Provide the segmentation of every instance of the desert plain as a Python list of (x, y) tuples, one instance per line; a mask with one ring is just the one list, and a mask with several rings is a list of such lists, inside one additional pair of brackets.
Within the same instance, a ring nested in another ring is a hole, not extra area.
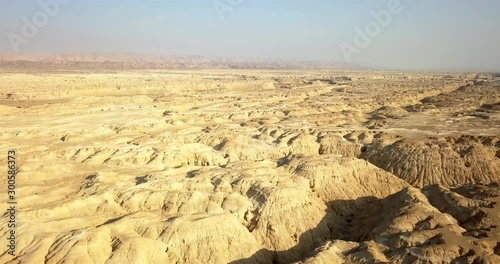
[(0, 228), (0, 263), (372, 263), (500, 263), (499, 205), (500, 153), (500, 77), (495, 74), (480, 74), (368, 71), (312, 70), (152, 70), (0, 72), (0, 166), (2, 173), (0, 203), (7, 208), (7, 151), (15, 148), (18, 168), (16, 179), (16, 256), (8, 255), (9, 213), (3, 210)]

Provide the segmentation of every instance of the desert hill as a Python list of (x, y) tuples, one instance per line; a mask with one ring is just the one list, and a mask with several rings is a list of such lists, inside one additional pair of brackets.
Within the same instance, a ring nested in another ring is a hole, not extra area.
[[(6, 235), (11, 231), (6, 225), (0, 225), (0, 263), (339, 263), (499, 263), (499, 137), (500, 133), (498, 76), (483, 74), (406, 73), (321, 70), (163, 70), (153, 69), (84, 72), (28, 71), (23, 72), (7, 71), (0, 74), (0, 152), (15, 148), (17, 153), (17, 235), (16, 256), (8, 255)], [(72, 56), (48, 59), (63, 67)], [(124, 63), (163, 63), (128, 57)], [(106, 62), (106, 56), (78, 60)], [(0, 167), (7, 167), (7, 159), (0, 159)], [(10, 216), (5, 212), (0, 219), (5, 223)], [(6, 195), (0, 197), (0, 203), (7, 203)]]
[(76, 70), (91, 69), (95, 70), (118, 69), (323, 69), (327, 68), (336, 69), (361, 69), (364, 67), (354, 64), (344, 63), (309, 61), (277, 60), (246, 58), (229, 58), (198, 56), (168, 56), (128, 53), (62, 53), (58, 54), (42, 53), (0, 53), (0, 68), (15, 70), (28, 69), (33, 70), (41, 67), (45, 70)]

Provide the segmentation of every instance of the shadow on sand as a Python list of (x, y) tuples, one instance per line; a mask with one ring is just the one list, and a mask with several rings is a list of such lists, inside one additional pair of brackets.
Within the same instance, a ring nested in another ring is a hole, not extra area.
[[(379, 200), (375, 197), (372, 196), (368, 197), (362, 197), (355, 200), (338, 200), (327, 203), (326, 215), (322, 219), (315, 228), (309, 230), (301, 234), (296, 245), (286, 250), (276, 251), (265, 249), (261, 249), (248, 258), (230, 262), (230, 264), (247, 264), (262, 263), (260, 264), (291, 263), (300, 261), (310, 256), (313, 251), (325, 242), (336, 239), (350, 240), (354, 237), (351, 231), (354, 228), (350, 224), (355, 215), (369, 206)], [(289, 216), (293, 217), (293, 212), (290, 212)]]

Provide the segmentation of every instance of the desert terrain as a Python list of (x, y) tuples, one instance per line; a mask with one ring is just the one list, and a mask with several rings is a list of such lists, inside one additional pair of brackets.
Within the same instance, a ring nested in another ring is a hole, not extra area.
[[(8, 254), (8, 212), (3, 211), (0, 229), (0, 263), (301, 263), (500, 263), (500, 76), (493, 74), (425, 73), (354, 70), (171, 69), (119, 69), (103, 71), (62, 71), (55, 68), (51, 71), (4, 69), (0, 74), (0, 166), (6, 176), (8, 150), (15, 149), (18, 169), (16, 179), (17, 203), (16, 256)], [(0, 203), (7, 207), (7, 177), (3, 176)]]

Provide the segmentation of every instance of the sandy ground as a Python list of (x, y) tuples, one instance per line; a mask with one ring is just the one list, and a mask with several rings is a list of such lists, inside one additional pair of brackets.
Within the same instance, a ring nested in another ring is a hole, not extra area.
[(16, 256), (9, 255), (9, 212), (3, 214), (0, 229), (0, 262), (5, 263), (408, 263), (500, 263), (498, 189), (500, 174), (500, 80), (489, 75), (350, 71), (205, 70), (177, 71), (150, 70), (146, 71), (80, 73), (0, 73), (0, 145), (3, 191), (0, 200), (7, 208), (7, 151), (15, 149), (18, 169), (16, 180)]

